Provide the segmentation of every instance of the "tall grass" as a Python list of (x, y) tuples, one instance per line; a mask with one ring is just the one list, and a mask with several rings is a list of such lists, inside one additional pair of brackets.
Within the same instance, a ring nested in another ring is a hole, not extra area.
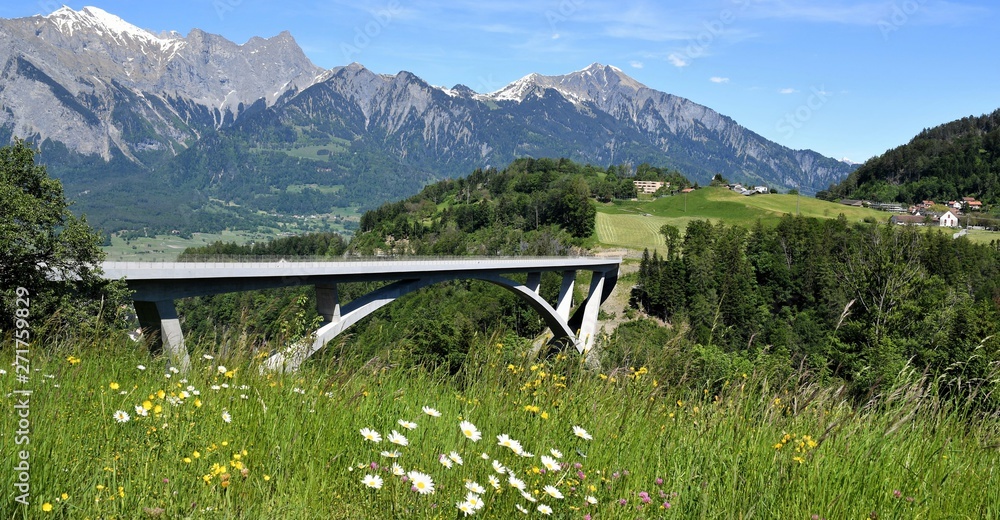
[[(308, 363), (296, 374), (260, 373), (259, 358), (205, 348), (195, 353), (189, 374), (170, 373), (163, 359), (153, 358), (126, 339), (108, 337), (36, 347), (30, 385), (15, 382), (12, 369), (0, 376), (0, 389), (8, 398), (0, 432), (5, 518), (458, 518), (473, 481), (483, 488), (474, 517), (509, 518), (519, 514), (518, 505), (539, 518), (539, 503), (551, 507), (554, 518), (1000, 518), (1000, 419), (977, 410), (972, 402), (943, 398), (945, 382), (907, 368), (890, 392), (853, 403), (840, 387), (815, 384), (803, 373), (778, 382), (763, 371), (738, 373), (711, 386), (660, 380), (661, 367), (606, 366), (604, 373), (587, 372), (576, 355), (560, 354), (544, 359), (528, 359), (529, 345), (511, 337), (484, 339), (472, 350), (461, 373), (453, 375), (398, 363), (392, 346), (367, 360), (330, 356)], [(31, 386), (31, 505), (14, 504), (15, 423), (11, 390)], [(411, 479), (392, 474), (394, 461), (406, 472), (419, 471), (433, 478), (434, 494), (413, 492)], [(493, 469), (494, 459), (524, 482), (530, 501)], [(465, 437), (458, 425), (467, 419), (483, 434), (477, 443)], [(521, 443), (529, 458), (497, 443), (501, 433)], [(378, 431), (383, 439), (376, 444), (361, 437), (363, 427)], [(394, 429), (408, 439), (408, 446), (393, 445), (387, 438)], [(383, 479), (380, 490), (364, 485), (366, 475)], [(463, 460), (449, 469), (441, 462), (454, 452)], [(12, 349), (4, 347), (1, 367), (13, 361)], [(542, 454), (558, 462), (557, 469), (545, 469)], [(593, 440), (575, 435), (573, 426), (583, 427)], [(114, 419), (119, 410), (131, 415), (125, 423)], [(553, 486), (563, 498), (546, 495), (546, 486)], [(424, 406), (440, 411), (440, 418), (425, 414)], [(416, 422), (416, 429), (406, 429), (399, 420)], [(382, 452), (400, 451), (399, 458), (383, 457)]]

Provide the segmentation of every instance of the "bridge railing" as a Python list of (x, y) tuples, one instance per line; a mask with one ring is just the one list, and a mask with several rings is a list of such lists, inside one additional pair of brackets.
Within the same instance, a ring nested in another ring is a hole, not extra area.
[(120, 269), (138, 269), (183, 268), (185, 264), (198, 264), (198, 267), (271, 267), (282, 264), (293, 264), (298, 267), (320, 267), (332, 263), (348, 263), (360, 265), (368, 264), (403, 263), (419, 264), (424, 263), (464, 263), (480, 261), (491, 262), (510, 260), (518, 261), (549, 260), (557, 259), (562, 260), (582, 259), (597, 260), (603, 258), (592, 254), (587, 255), (541, 256), (417, 256), (410, 255), (390, 256), (340, 256), (336, 257), (263, 255), (188, 255), (176, 260), (159, 259), (127, 260), (115, 260), (103, 262), (105, 266)]
[(595, 256), (591, 254), (531, 256), (489, 255), (432, 255), (383, 255), (361, 256), (354, 255), (332, 256), (323, 256), (313, 255), (309, 256), (281, 255), (183, 255), (174, 260), (155, 260), (152, 262), (169, 263), (173, 262), (182, 263), (245, 263), (308, 262), (362, 262), (385, 261), (457, 261), (480, 260), (509, 260), (518, 259), (525, 260), (559, 258), (587, 258)]

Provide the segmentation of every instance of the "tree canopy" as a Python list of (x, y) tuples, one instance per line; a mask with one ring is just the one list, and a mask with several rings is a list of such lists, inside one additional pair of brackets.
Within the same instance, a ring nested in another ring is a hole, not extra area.
[(17, 288), (27, 289), (31, 315), (42, 318), (34, 323), (55, 319), (78, 321), (78, 317), (95, 309), (93, 301), (96, 297), (98, 310), (107, 285), (100, 277), (100, 263), (105, 257), (100, 249), (101, 237), (87, 223), (85, 218), (75, 216), (71, 213), (60, 182), (49, 177), (44, 166), (35, 163), (36, 150), (20, 139), (0, 150), (0, 290), (3, 312), (0, 318), (0, 327), (7, 328), (12, 325)]

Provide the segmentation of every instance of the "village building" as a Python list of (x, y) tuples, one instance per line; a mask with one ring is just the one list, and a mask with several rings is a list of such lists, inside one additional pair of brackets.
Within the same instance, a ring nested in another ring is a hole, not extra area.
[(937, 218), (938, 222), (941, 227), (958, 227), (959, 223), (958, 218), (952, 211), (946, 211)]
[(890, 223), (898, 225), (914, 225), (921, 226), (925, 225), (925, 217), (921, 215), (911, 215), (901, 214), (899, 215), (893, 215), (890, 219)]
[(633, 183), (637, 192), (645, 194), (653, 194), (665, 186), (669, 188), (669, 183), (658, 181), (648, 181), (634, 180)]

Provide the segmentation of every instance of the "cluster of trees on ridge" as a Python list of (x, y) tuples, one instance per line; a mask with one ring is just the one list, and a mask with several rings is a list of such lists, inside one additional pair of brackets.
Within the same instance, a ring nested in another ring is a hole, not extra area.
[(844, 198), (891, 202), (913, 203), (925, 200), (944, 201), (959, 200), (963, 197), (975, 197), (988, 204), (1000, 205), (1000, 109), (991, 113), (977, 117), (968, 117), (923, 131), (906, 144), (890, 150), (868, 161), (839, 183), (817, 193), (817, 198), (832, 200)]
[(579, 246), (593, 234), (596, 214), (595, 200), (629, 199), (637, 196), (632, 180), (656, 180), (670, 182), (673, 190), (689, 186), (690, 182), (677, 172), (641, 164), (634, 174), (625, 166), (612, 166), (606, 169), (576, 163), (568, 159), (526, 159), (517, 159), (504, 169), (478, 169), (466, 178), (442, 181), (425, 187), (419, 194), (402, 201), (386, 204), (361, 216), (360, 231), (351, 242), (351, 251), (363, 254), (388, 251), (415, 254), (471, 254), (492, 255), (561, 254), (572, 246)]

